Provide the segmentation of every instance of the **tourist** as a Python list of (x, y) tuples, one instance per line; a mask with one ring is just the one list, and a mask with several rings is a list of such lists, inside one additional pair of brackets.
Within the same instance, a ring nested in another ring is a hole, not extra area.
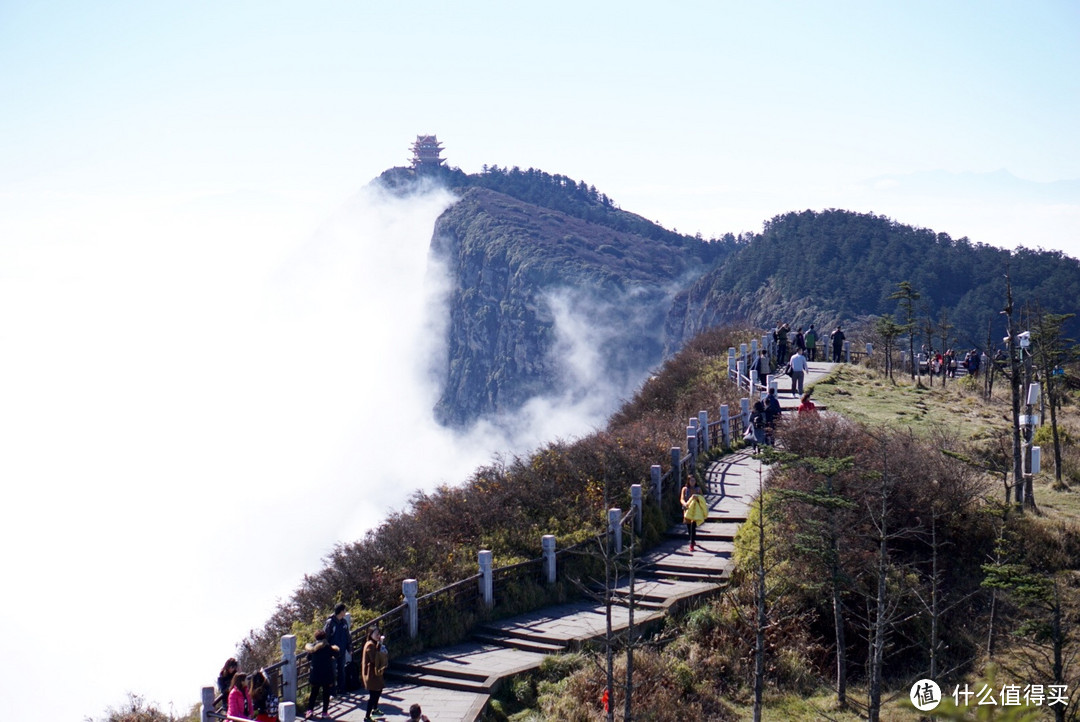
[(376, 626), (372, 626), (368, 631), (368, 635), (362, 650), (361, 673), (364, 685), (369, 692), (366, 714), (364, 720), (371, 720), (384, 715), (378, 707), (379, 698), (384, 687), (384, 673), (388, 665), (388, 655), (385, 643), (385, 638)]
[(309, 683), (310, 691), (305, 718), (313, 719), (315, 704), (320, 692), (322, 697), (322, 715), (325, 719), (328, 715), (331, 693), (335, 678), (335, 655), (339, 654), (340, 650), (329, 642), (327, 633), (324, 628), (315, 632), (315, 641), (305, 646), (309, 662)]
[(337, 694), (344, 694), (347, 690), (345, 669), (351, 655), (351, 642), (350, 623), (347, 612), (347, 606), (343, 603), (339, 603), (335, 606), (334, 613), (326, 621), (323, 628), (326, 633), (328, 643), (336, 647), (339, 651), (336, 656), (335, 673), (335, 685)]
[(234, 658), (229, 657), (223, 666), (219, 674), (217, 681), (218, 691), (223, 700), (227, 705), (227, 698), (232, 686), (232, 679), (239, 669), (238, 661)]
[(817, 334), (814, 325), (811, 324), (805, 336), (805, 346), (808, 352), (810, 361), (816, 361), (816, 354)]
[(708, 511), (707, 502), (701, 494), (695, 475), (689, 474), (680, 494), (680, 502), (684, 510), (683, 518), (686, 525), (690, 541), (689, 548), (691, 552), (695, 551), (696, 533), (697, 526), (705, 521)]
[(797, 415), (810, 414), (817, 414), (816, 406), (812, 401), (810, 397), (810, 393), (807, 392), (801, 395), (800, 404), (797, 408)]
[(786, 323), (780, 323), (774, 332), (774, 338), (777, 344), (777, 366), (778, 368), (787, 363), (788, 357), (788, 334), (790, 331), (790, 326)]
[(251, 719), (252, 706), (245, 672), (236, 672), (233, 676), (228, 696), (227, 715), (231, 717), (242, 719)]
[(746, 431), (743, 438), (748, 442), (752, 444), (754, 455), (758, 452), (760, 445), (764, 444), (766, 439), (765, 432), (765, 423), (764, 404), (759, 400), (754, 403), (753, 410), (750, 416)]
[(804, 355), (802, 349), (797, 348), (795, 354), (791, 357), (789, 374), (791, 378), (791, 393), (793, 396), (802, 394), (804, 390), (804, 377), (808, 367), (808, 363)]
[(767, 387), (767, 381), (770, 370), (770, 364), (767, 352), (766, 350), (761, 350), (758, 357), (752, 362), (748, 376), (756, 372), (758, 383), (763, 387)]
[(773, 428), (783, 412), (776, 394), (776, 388), (770, 388), (764, 402), (765, 425), (767, 429)]
[(837, 325), (836, 329), (830, 334), (830, 338), (832, 345), (832, 360), (835, 364), (841, 362), (844, 342), (846, 337), (840, 325)]
[(277, 722), (278, 718), (279, 699), (276, 692), (276, 683), (265, 671), (261, 671), (251, 679), (251, 700), (256, 722)]
[(429, 718), (425, 715), (422, 714), (421, 706), (415, 703), (410, 706), (409, 713), (409, 718), (410, 722), (430, 722)]

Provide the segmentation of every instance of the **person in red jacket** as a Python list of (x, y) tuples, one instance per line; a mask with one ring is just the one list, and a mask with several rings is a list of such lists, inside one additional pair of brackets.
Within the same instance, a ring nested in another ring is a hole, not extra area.
[(230, 717), (245, 719), (251, 719), (252, 706), (247, 681), (247, 675), (242, 672), (236, 672), (232, 679), (231, 686), (228, 697), (227, 712)]

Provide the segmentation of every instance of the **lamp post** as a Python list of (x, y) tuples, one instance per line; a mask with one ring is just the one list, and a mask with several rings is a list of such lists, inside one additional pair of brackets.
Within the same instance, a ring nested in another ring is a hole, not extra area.
[(1019, 351), (1024, 369), (1024, 390), (1025, 412), (1020, 418), (1020, 425), (1022, 430), (1024, 463), (1024, 499), (1028, 505), (1034, 507), (1033, 488), (1033, 476), (1038, 470), (1033, 462), (1033, 442), (1034, 428), (1039, 422), (1039, 416), (1033, 413), (1035, 407), (1040, 403), (1041, 387), (1040, 382), (1032, 382), (1032, 357), (1030, 332), (1026, 331), (1018, 334)]

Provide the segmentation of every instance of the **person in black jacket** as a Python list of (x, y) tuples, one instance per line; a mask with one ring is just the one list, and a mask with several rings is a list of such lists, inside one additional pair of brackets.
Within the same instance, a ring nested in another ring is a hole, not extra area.
[(326, 620), (323, 630), (326, 634), (328, 643), (337, 647), (340, 651), (337, 655), (335, 668), (336, 672), (335, 686), (337, 694), (345, 694), (347, 685), (346, 680), (346, 666), (351, 655), (351, 638), (350, 625), (347, 613), (347, 606), (343, 603), (339, 603), (335, 606), (334, 614)]
[(846, 337), (840, 326), (837, 326), (835, 330), (829, 335), (832, 343), (832, 360), (834, 363), (838, 363), (842, 361), (843, 344)]
[(770, 388), (764, 402), (764, 414), (766, 430), (766, 443), (772, 446), (775, 426), (782, 413), (782, 409), (776, 394), (775, 388)]
[(335, 680), (334, 663), (335, 655), (339, 655), (340, 649), (329, 643), (325, 630), (318, 630), (315, 635), (315, 641), (306, 645), (305, 650), (307, 652), (310, 666), (309, 680), (310, 692), (305, 718), (309, 719), (313, 718), (315, 702), (320, 691), (322, 692), (322, 715), (325, 719), (328, 715), (331, 692)]

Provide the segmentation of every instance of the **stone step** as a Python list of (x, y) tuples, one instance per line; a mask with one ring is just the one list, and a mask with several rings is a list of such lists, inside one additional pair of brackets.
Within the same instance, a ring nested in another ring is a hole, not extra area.
[(529, 635), (518, 633), (508, 633), (502, 630), (479, 629), (470, 635), (471, 639), (482, 643), (544, 654), (557, 654), (567, 651), (567, 644), (539, 635)]
[(654, 572), (667, 578), (689, 581), (713, 582), (726, 581), (730, 575), (730, 568), (725, 568), (714, 571), (672, 566), (670, 567), (656, 569)]
[(416, 674), (399, 672), (391, 667), (386, 670), (385, 676), (387, 680), (395, 681), (421, 687), (427, 687), (479, 694), (490, 694), (493, 686), (487, 682), (487, 678), (480, 682), (453, 677), (428, 673)]
[(483, 683), (487, 681), (488, 675), (484, 673), (466, 671), (467, 668), (459, 669), (448, 669), (444, 667), (433, 668), (428, 666), (403, 662), (393, 662), (387, 670), (400, 675), (428, 675), (451, 678), (463, 681), (477, 683)]

